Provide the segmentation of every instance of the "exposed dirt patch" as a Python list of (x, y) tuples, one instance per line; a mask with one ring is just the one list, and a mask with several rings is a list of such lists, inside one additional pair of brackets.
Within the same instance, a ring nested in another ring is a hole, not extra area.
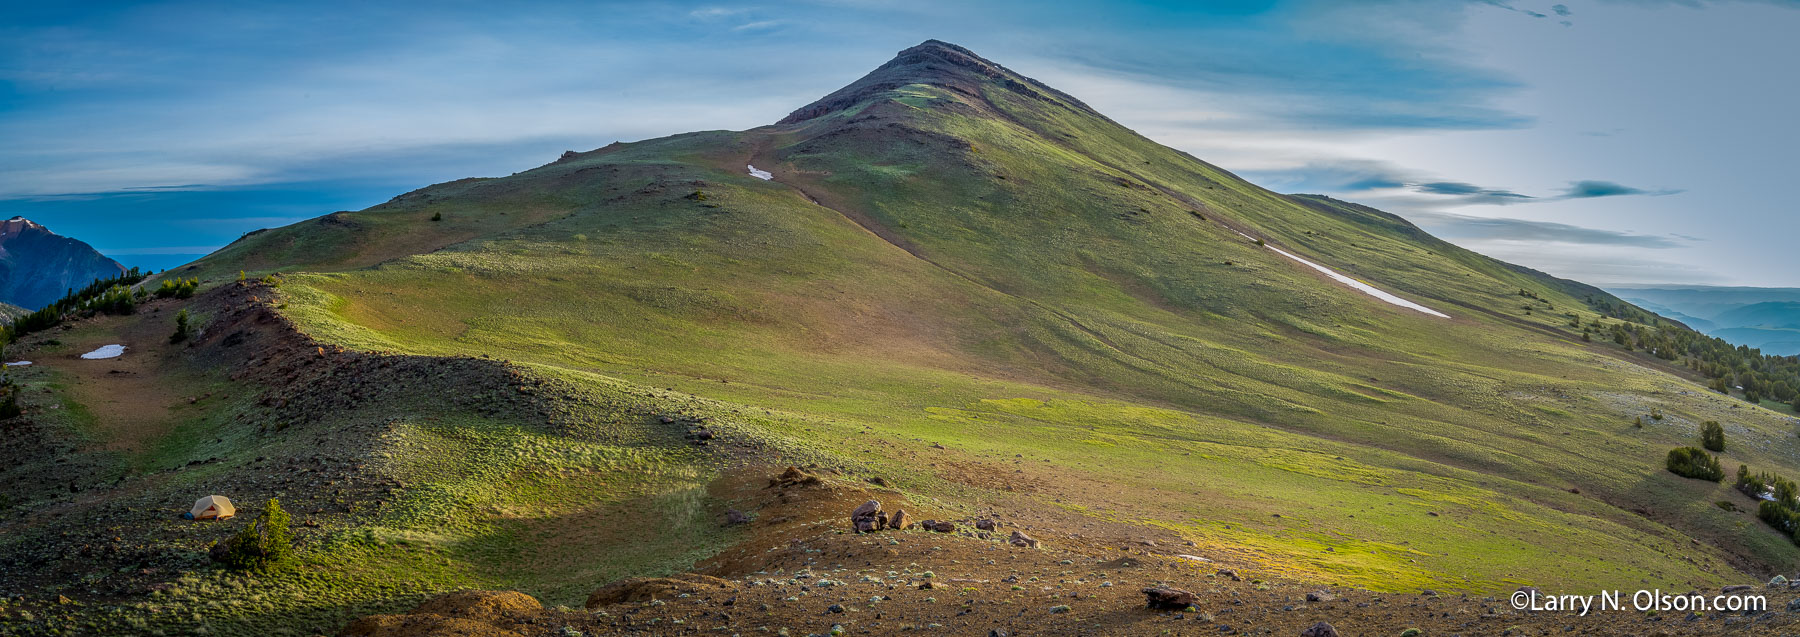
[[(1249, 565), (1224, 554), (1209, 562), (1193, 559), (1192, 553), (1211, 553), (1208, 548), (1121, 537), (1081, 537), (1040, 528), (1041, 548), (1018, 547), (1002, 540), (1014, 522), (982, 518), (994, 525), (957, 521), (951, 534), (914, 529), (860, 534), (847, 532), (850, 509), (869, 497), (927, 518), (936, 513), (892, 492), (873, 490), (840, 479), (768, 485), (769, 468), (733, 472), (715, 485), (715, 493), (755, 512), (747, 541), (696, 567), (701, 573), (622, 581), (598, 589), (582, 610), (543, 609), (524, 622), (490, 624), (522, 635), (709, 634), (886, 634), (911, 631), (963, 635), (1296, 635), (1324, 621), (1344, 635), (1390, 635), (1418, 627), (1424, 634), (1509, 635), (1577, 634), (1596, 635), (1778, 634), (1795, 626), (1800, 614), (1782, 611), (1796, 596), (1785, 588), (1746, 591), (1767, 596), (1771, 612), (1702, 614), (1607, 611), (1582, 617), (1566, 612), (1513, 611), (1507, 599), (1415, 593), (1389, 594), (1260, 578)], [(401, 627), (439, 620), (413, 616), (381, 618), (382, 625)], [(343, 635), (408, 635), (417, 633), (344, 631)]]

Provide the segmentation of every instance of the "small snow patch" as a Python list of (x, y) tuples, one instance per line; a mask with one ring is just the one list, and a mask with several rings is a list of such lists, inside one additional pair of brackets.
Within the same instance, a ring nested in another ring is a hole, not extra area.
[(12, 362), (8, 362), (3, 364), (8, 367), (21, 366), (27, 366), (32, 365), (32, 361), (16, 361)]
[(757, 169), (754, 165), (747, 165), (748, 171), (751, 176), (764, 180), (772, 180), (773, 174), (767, 171)]
[[(1442, 318), (1450, 318), (1448, 315), (1389, 293), (1288, 252), (1266, 244), (1265, 247), (1283, 256), (1307, 266), (1324, 274), (1334, 280), (1390, 304), (1411, 309), (1430, 315)], [(1247, 238), (1255, 238), (1239, 231), (1239, 234)]]
[(122, 355), (125, 351), (125, 346), (117, 344), (113, 344), (103, 346), (91, 352), (81, 355), (80, 358), (90, 360), (116, 358)]

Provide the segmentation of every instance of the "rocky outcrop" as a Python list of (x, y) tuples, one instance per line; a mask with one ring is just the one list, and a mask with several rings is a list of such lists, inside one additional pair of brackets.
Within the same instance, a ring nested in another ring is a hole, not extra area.
[(1199, 599), (1194, 593), (1184, 590), (1165, 586), (1145, 587), (1141, 592), (1146, 596), (1148, 607), (1152, 609), (1171, 610), (1180, 610), (1185, 609), (1198, 603)]
[(1014, 530), (1011, 535), (1008, 541), (1014, 546), (1024, 548), (1039, 548), (1039, 541), (1019, 530)]
[(882, 511), (881, 504), (875, 500), (869, 500), (852, 511), (851, 520), (852, 530), (857, 533), (867, 533), (881, 530), (886, 527), (888, 520), (886, 513)]

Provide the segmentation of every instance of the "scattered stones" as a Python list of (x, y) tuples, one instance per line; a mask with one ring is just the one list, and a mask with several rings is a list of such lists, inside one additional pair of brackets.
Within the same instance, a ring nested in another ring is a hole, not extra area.
[(1729, 594), (1751, 590), (1754, 588), (1749, 585), (1730, 585), (1722, 587), (1721, 592), (1724, 594)]
[(1183, 610), (1196, 604), (1200, 599), (1190, 591), (1163, 586), (1143, 588), (1141, 592), (1147, 597), (1147, 606), (1152, 609), (1169, 610)]
[(1307, 602), (1325, 602), (1335, 600), (1335, 595), (1322, 590), (1307, 593), (1305, 597)]

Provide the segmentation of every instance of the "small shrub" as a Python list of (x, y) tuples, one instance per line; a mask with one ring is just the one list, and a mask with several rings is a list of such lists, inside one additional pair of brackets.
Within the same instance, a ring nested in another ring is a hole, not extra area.
[(173, 344), (184, 342), (190, 338), (191, 334), (188, 311), (184, 308), (177, 313), (176, 318), (176, 328), (174, 333), (170, 335), (169, 342)]
[(0, 401), (0, 420), (8, 420), (19, 417), (23, 414), (23, 410), (17, 400), (19, 392), (17, 386), (9, 383), (0, 390), (5, 392), (5, 397), (4, 401)]
[(433, 216), (431, 217), (431, 221), (442, 221), (443, 219), (441, 212), (435, 212)]
[(214, 560), (232, 569), (267, 572), (278, 567), (288, 559), (292, 551), (292, 545), (289, 526), (291, 517), (281, 508), (277, 499), (270, 499), (261, 514), (239, 533), (213, 547), (212, 556)]
[(1670, 450), (1666, 463), (1668, 471), (1687, 478), (1705, 480), (1716, 482), (1722, 480), (1725, 475), (1716, 457), (1699, 448), (1689, 447), (1681, 447)]
[(1722, 452), (1725, 447), (1724, 432), (1721, 425), (1716, 421), (1707, 421), (1703, 423), (1701, 435), (1703, 446), (1707, 449), (1714, 452)]

